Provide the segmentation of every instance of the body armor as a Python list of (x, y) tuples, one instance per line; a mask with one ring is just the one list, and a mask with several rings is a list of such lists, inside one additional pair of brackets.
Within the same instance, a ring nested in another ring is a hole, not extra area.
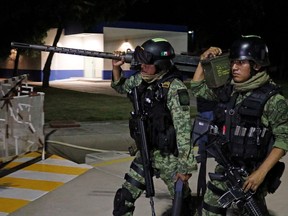
[(270, 149), (273, 141), (272, 133), (270, 128), (268, 128), (261, 123), (261, 116), (262, 116), (265, 104), (271, 96), (279, 92), (279, 88), (272, 84), (269, 83), (255, 90), (241, 102), (234, 106), (237, 96), (237, 95), (232, 96), (230, 100), (219, 104), (215, 114), (215, 123), (220, 129), (221, 133), (225, 135), (228, 141), (227, 145), (223, 146), (223, 151), (229, 155), (235, 166), (244, 166), (249, 169), (253, 169), (259, 165), (263, 161)]
[[(177, 73), (169, 73), (161, 79), (148, 85), (146, 82), (142, 82), (139, 88), (140, 100), (143, 111), (146, 117), (145, 120), (145, 125), (147, 137), (147, 141), (150, 149), (160, 150), (162, 155), (168, 155), (172, 153), (174, 156), (178, 156), (177, 144), (176, 137), (176, 132), (173, 124), (173, 120), (170, 112), (167, 106), (167, 97), (169, 88), (171, 83), (175, 78), (179, 78)], [(130, 121), (130, 133), (133, 139), (133, 123), (133, 118)]]

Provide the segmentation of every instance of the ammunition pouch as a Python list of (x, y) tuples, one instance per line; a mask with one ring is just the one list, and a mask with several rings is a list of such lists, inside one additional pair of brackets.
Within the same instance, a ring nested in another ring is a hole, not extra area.
[(136, 136), (137, 130), (136, 132), (137, 126), (137, 120), (133, 118), (130, 118), (129, 121), (129, 127), (131, 139), (132, 137), (135, 141), (136, 138)]
[(131, 138), (135, 140), (137, 146), (139, 149), (138, 142), (139, 137), (138, 135), (139, 131), (138, 133), (138, 126), (137, 119), (136, 119), (132, 117), (129, 120), (129, 126), (130, 134)]
[(158, 133), (158, 141), (156, 142), (157, 146), (157, 149), (159, 149), (161, 154), (161, 155), (165, 156), (171, 154), (171, 153), (175, 156), (177, 157), (178, 155), (177, 143), (176, 138), (176, 133), (175, 128), (171, 125), (167, 128), (168, 129)]
[(248, 128), (239, 126), (237, 125), (231, 132), (235, 135), (231, 137), (231, 142), (229, 145), (229, 150), (232, 158), (234, 158), (239, 161), (239, 160), (248, 161), (251, 163), (251, 161), (261, 161), (265, 158), (270, 147), (269, 146), (273, 137), (272, 132), (268, 129), (264, 127), (259, 128), (253, 127)]
[(280, 179), (283, 174), (283, 173), (285, 169), (285, 164), (282, 162), (277, 162), (274, 166), (268, 173), (265, 180), (266, 181), (267, 189), (268, 193), (273, 193), (277, 190), (281, 183), (281, 181)]

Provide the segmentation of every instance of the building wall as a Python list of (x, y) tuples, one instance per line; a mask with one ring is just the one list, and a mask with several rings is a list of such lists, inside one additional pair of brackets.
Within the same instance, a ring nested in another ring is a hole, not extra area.
[[(69, 78), (76, 77), (97, 78), (102, 79), (103, 59), (91, 57), (80, 55), (76, 55), (59, 53), (55, 53), (52, 60), (51, 69), (51, 73), (50, 80), (56, 80)], [(73, 48), (87, 51), (103, 51), (103, 34), (85, 34), (65, 35), (64, 31), (56, 47), (69, 48)], [(56, 33), (56, 29), (51, 29), (48, 33), (45, 42), (48, 45), (52, 44)], [(41, 52), (41, 68), (43, 68), (45, 64), (49, 52)]]

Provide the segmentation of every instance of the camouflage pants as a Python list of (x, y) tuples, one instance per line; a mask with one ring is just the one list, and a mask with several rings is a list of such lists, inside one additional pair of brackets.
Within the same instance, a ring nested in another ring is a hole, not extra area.
[[(163, 180), (167, 187), (169, 191), (171, 198), (171, 204), (172, 202), (172, 197), (174, 196), (174, 192), (175, 174), (177, 170), (177, 166), (178, 162), (176, 158), (173, 155), (164, 157), (158, 152), (154, 152), (153, 155), (153, 168), (155, 169), (159, 176), (159, 178)], [(140, 189), (125, 181), (122, 186), (124, 188), (128, 189), (132, 195), (135, 200), (139, 198), (143, 192), (144, 191)], [(128, 172), (128, 175), (134, 179), (142, 183), (143, 185), (145, 182), (145, 178), (140, 175), (132, 169), (130, 168)], [(191, 194), (191, 191), (189, 185), (187, 184), (184, 189), (183, 197), (185, 198)], [(140, 159), (141, 161), (139, 152), (138, 151), (134, 160), (133, 160), (137, 165), (143, 169), (143, 165), (139, 163)], [(125, 205), (130, 207), (135, 205), (132, 203), (127, 201), (126, 200)], [(132, 213), (128, 213), (123, 216), (131, 216), (134, 214)]]

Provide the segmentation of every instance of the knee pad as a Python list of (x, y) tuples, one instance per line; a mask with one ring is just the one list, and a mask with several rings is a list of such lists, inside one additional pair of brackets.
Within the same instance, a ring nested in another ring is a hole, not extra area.
[(113, 215), (115, 216), (119, 216), (124, 215), (124, 214), (129, 212), (133, 212), (135, 208), (133, 204), (133, 206), (129, 206), (125, 205), (125, 201), (127, 201), (134, 204), (135, 200), (134, 198), (133, 200), (132, 194), (125, 188), (121, 188), (119, 189), (118, 189), (115, 195), (114, 202), (114, 206)]

